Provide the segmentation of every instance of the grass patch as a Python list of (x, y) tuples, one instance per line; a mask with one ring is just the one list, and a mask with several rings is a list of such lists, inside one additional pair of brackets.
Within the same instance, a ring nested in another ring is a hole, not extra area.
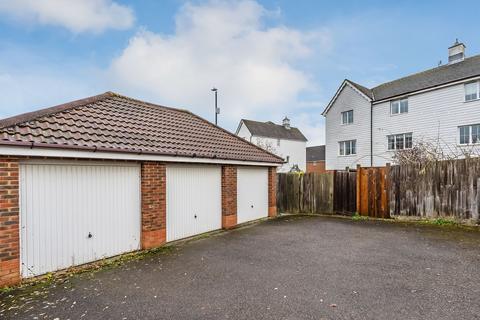
[(437, 218), (435, 219), (424, 220), (421, 222), (428, 224), (430, 224), (440, 226), (458, 226), (459, 224), (458, 222), (450, 219), (441, 218)]
[(352, 216), (352, 220), (355, 221), (363, 221), (368, 220), (368, 217), (366, 216), (362, 216), (357, 213), (356, 213)]

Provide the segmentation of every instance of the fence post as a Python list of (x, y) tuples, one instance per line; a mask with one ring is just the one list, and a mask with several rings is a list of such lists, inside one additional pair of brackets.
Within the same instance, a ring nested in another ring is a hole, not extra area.
[(385, 190), (386, 198), (385, 213), (387, 218), (390, 218), (390, 175), (391, 165), (390, 163), (386, 163), (385, 176)]
[(361, 176), (362, 178), (361, 171), (362, 169), (360, 164), (357, 164), (356, 183), (356, 210), (359, 215), (361, 215)]

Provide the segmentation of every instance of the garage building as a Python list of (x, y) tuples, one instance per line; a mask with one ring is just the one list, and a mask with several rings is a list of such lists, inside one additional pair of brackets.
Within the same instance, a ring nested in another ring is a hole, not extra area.
[(108, 92), (100, 95), (6, 119), (0, 121), (0, 286), (17, 283), (22, 278), (32, 277), (128, 252), (160, 246), (165, 243), (223, 228), (231, 228), (241, 223), (276, 215), (275, 183), (277, 167), (282, 164), (282, 159), (185, 110), (164, 107)]

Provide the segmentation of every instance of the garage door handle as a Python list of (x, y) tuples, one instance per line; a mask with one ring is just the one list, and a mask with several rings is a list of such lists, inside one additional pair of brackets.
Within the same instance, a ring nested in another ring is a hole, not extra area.
[(251, 205), (251, 208), (254, 208), (254, 205)]
[(194, 216), (195, 220), (197, 217), (196, 213)]
[(90, 233), (92, 232), (89, 232), (87, 237), (89, 238), (89, 239), (93, 237), (94, 236)]

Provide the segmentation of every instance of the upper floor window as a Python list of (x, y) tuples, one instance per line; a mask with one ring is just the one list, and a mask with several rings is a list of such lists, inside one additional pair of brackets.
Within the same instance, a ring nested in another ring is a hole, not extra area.
[(480, 82), (471, 82), (473, 83), (469, 83), (465, 84), (465, 101), (469, 101), (476, 100), (480, 98), (479, 94), (479, 90)]
[(474, 125), (460, 126), (459, 129), (459, 143), (467, 145), (468, 144), (473, 144), (480, 143), (480, 124), (476, 124)]
[(387, 136), (388, 142), (388, 150), (400, 150), (412, 148), (413, 142), (412, 137), (412, 133), (402, 133), (404, 134), (389, 135)]
[(401, 99), (397, 100), (391, 101), (391, 114), (399, 114), (408, 113), (408, 99)]
[(340, 141), (339, 144), (339, 155), (344, 156), (348, 155), (352, 155), (356, 154), (356, 140), (349, 140), (347, 141)]
[(349, 124), (353, 123), (353, 110), (349, 110), (341, 113), (342, 119), (342, 124)]

